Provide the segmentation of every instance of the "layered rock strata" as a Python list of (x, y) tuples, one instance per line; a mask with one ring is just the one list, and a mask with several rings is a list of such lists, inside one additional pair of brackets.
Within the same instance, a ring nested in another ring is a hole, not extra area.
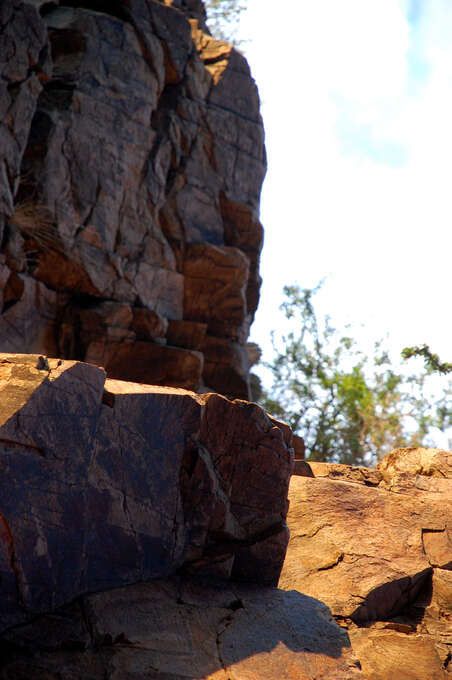
[(312, 463), (291, 479), (289, 523), (291, 538), (279, 586), (289, 590), (295, 589), (326, 603), (339, 623), (348, 631), (353, 649), (367, 680), (389, 680), (396, 677), (406, 680), (445, 680), (450, 677), (452, 648), (452, 453), (434, 449), (396, 449), (374, 469), (324, 463)]
[(33, 355), (0, 355), (0, 628), (6, 629), (42, 612), (49, 612), (83, 594), (168, 575), (180, 571), (269, 584), (277, 582), (289, 537), (286, 524), (287, 491), (293, 458), (288, 427), (269, 418), (257, 405), (237, 400), (232, 402), (216, 394), (197, 395), (188, 391), (105, 379), (105, 371), (88, 364)]
[(2, 0), (0, 11), (2, 38), (0, 48), (0, 349), (5, 352), (36, 352), (103, 365), (110, 377), (201, 390), (211, 389), (233, 397), (249, 398), (249, 358), (245, 343), (258, 301), (260, 281), (258, 267), (263, 232), (258, 219), (259, 194), (265, 171), (265, 152), (257, 91), (244, 58), (227, 43), (215, 41), (206, 32), (202, 3), (152, 0), (50, 0)]

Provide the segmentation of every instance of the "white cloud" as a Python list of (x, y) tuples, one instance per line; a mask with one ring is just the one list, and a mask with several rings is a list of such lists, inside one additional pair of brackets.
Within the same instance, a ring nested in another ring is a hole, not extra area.
[[(277, 312), (283, 284), (295, 282), (312, 287), (325, 274), (332, 273), (323, 296), (331, 316), (366, 322), (369, 334), (376, 338), (389, 330), (395, 346), (426, 342), (450, 360), (449, 300), (451, 285), (449, 270), (452, 241), (452, 190), (452, 4), (446, 0), (418, 1), (417, 21), (408, 22), (414, 0), (287, 0), (279, 5), (261, 0), (248, 0), (249, 9), (241, 32), (253, 40), (246, 52), (261, 92), (270, 168), (263, 193), (262, 218), (266, 231), (262, 271), (264, 282), (261, 306), (252, 335), (265, 346), (265, 336), (278, 325)], [(391, 144), (404, 151), (396, 163)]]

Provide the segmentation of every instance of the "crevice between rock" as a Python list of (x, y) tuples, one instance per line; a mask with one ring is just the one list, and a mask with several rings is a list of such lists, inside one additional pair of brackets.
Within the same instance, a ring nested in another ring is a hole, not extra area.
[(405, 618), (412, 620), (414, 619), (416, 624), (422, 620), (424, 611), (429, 600), (428, 594), (431, 590), (433, 568), (428, 568), (419, 573), (394, 580), (380, 586), (369, 593), (362, 602), (349, 617), (357, 626), (364, 627), (377, 622), (403, 624)]

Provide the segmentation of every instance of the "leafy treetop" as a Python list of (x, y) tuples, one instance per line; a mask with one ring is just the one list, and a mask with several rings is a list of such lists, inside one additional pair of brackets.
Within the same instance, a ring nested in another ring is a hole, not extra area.
[[(300, 289), (297, 285), (284, 288), (286, 299), (281, 307), (292, 329), (283, 337), (272, 334), (275, 357), (272, 362), (265, 364), (270, 371), (273, 381), (271, 388), (262, 392), (260, 402), (270, 413), (287, 421), (295, 431), (304, 437), (308, 459), (331, 461), (353, 464), (366, 464), (374, 462), (393, 448), (401, 446), (417, 446), (423, 444), (434, 427), (443, 431), (452, 426), (452, 387), (451, 382), (439, 397), (433, 397), (427, 390), (431, 370), (409, 375), (394, 368), (381, 340), (374, 345), (374, 357), (370, 358), (357, 348), (356, 341), (348, 334), (341, 334), (332, 325), (328, 316), (319, 321), (314, 306), (314, 298), (321, 284), (314, 289)], [(438, 361), (435, 366), (446, 367)]]

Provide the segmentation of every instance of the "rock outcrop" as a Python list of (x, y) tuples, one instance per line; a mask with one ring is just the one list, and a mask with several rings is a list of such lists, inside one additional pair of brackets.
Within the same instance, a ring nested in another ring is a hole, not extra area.
[[(202, 0), (3, 0), (0, 4), (0, 352), (0, 392), (0, 680), (327, 680), (447, 680), (452, 675), (452, 453), (433, 449), (398, 449), (373, 469), (304, 461), (304, 441), (250, 402), (249, 370), (260, 351), (245, 344), (259, 297), (262, 230), (258, 217), (260, 190), (265, 171), (265, 152), (257, 91), (244, 58), (229, 45), (209, 36)], [(291, 471), (288, 547), (287, 495)]]
[(288, 524), (292, 533), (287, 552), (287, 493), (294, 455), (290, 428), (268, 417), (257, 405), (212, 394), (106, 379), (104, 370), (90, 364), (35, 355), (0, 355), (0, 679), (5, 680), (149, 680), (203, 680), (272, 680), (276, 677), (347, 680), (448, 680), (452, 650), (452, 453), (433, 449), (398, 449), (373, 469), (300, 461), (290, 483)]
[(436, 680), (450, 678), (452, 649), (452, 453), (434, 449), (407, 448), (394, 450), (374, 469), (311, 462), (308, 476), (295, 475), (291, 481), (289, 523), (291, 538), (279, 585), (285, 589), (295, 589), (327, 604), (338, 622), (347, 629), (354, 652), (360, 663), (365, 678), (371, 680), (389, 680), (396, 677), (406, 680)]
[(260, 189), (265, 171), (265, 152), (257, 91), (245, 59), (227, 43), (216, 41), (206, 31), (202, 2), (143, 0), (2, 0), (0, 11), (2, 34), (0, 53), (0, 351), (17, 353), (34, 352), (102, 365), (112, 378), (182, 387), (199, 391), (214, 390), (231, 397), (249, 398), (249, 359), (245, 343), (258, 301), (260, 282), (258, 267), (263, 231), (258, 219)]
[(179, 571), (270, 584), (278, 581), (287, 543), (287, 491), (293, 459), (289, 427), (270, 419), (257, 405), (237, 400), (232, 402), (216, 394), (199, 395), (180, 389), (148, 386), (107, 379), (103, 370), (92, 365), (31, 355), (0, 355), (0, 629), (8, 628), (42, 612), (52, 611), (82, 594), (169, 575)]
[(183, 578), (172, 578), (87, 596), (67, 607), (4, 634), (2, 638), (3, 662), (0, 666), (0, 679), (5, 680), (24, 678), (35, 680), (61, 678), (75, 680), (182, 680), (187, 679), (228, 680), (274, 680), (278, 678), (313, 680), (360, 680), (362, 676), (352, 652), (347, 633), (335, 623), (324, 604), (298, 593), (234, 584), (223, 584)]

